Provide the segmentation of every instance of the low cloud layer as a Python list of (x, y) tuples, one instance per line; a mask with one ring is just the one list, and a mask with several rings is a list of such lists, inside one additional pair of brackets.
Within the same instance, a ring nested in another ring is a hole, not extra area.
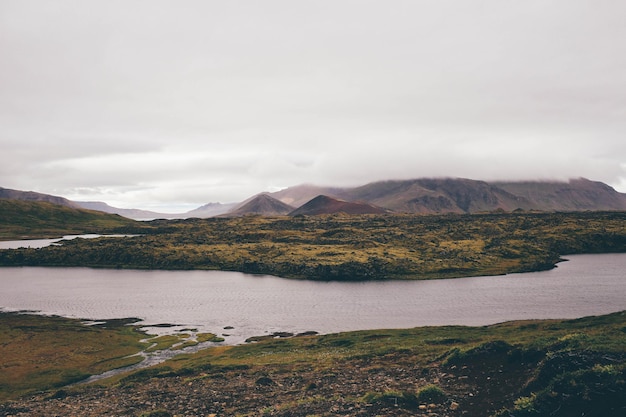
[(239, 201), (255, 193), (303, 183), (326, 185), (356, 185), (383, 179), (445, 176), (481, 179), (564, 179), (581, 176), (607, 183), (624, 192), (626, 188), (626, 29), (626, 3), (581, 1), (394, 1), (237, 2), (103, 1), (6, 1), (0, 2), (0, 186), (55, 194), (78, 200), (99, 200), (123, 207), (186, 209), (210, 202)]

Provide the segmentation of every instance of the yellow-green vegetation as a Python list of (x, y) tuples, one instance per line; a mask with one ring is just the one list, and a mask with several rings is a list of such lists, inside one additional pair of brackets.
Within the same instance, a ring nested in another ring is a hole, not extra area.
[(173, 220), (142, 223), (141, 236), (128, 239), (104, 240), (74, 240), (55, 247), (0, 251), (0, 265), (86, 266), (116, 268), (180, 269), (216, 269), (275, 275), (292, 278), (353, 280), (376, 279), (424, 279), (499, 274), (547, 269), (553, 267), (564, 254), (626, 251), (626, 212), (538, 213), (515, 212), (465, 215), (347, 215), (279, 217), (275, 218), (256, 217)]
[(23, 201), (6, 199), (0, 199), (0, 240), (46, 238), (54, 238), (69, 234), (102, 233), (110, 233), (123, 232), (129, 227), (136, 227), (138, 222), (116, 215), (89, 210), (77, 209), (44, 202)]
[(169, 349), (178, 344), (184, 343), (185, 339), (189, 337), (189, 335), (164, 335), (145, 340), (151, 344), (146, 350), (146, 352), (153, 352), (161, 350)]
[(141, 356), (132, 356), (144, 349), (147, 345), (140, 342), (144, 335), (128, 324), (131, 320), (113, 320), (100, 324), (86, 326), (81, 321), (64, 318), (11, 313), (0, 313), (0, 401), (33, 391), (63, 386), (83, 379), (91, 375), (134, 364), (142, 360)]
[(207, 342), (211, 342), (218, 343), (223, 342), (226, 340), (222, 337), (220, 337), (212, 333), (200, 333), (195, 336), (199, 344), (200, 343)]

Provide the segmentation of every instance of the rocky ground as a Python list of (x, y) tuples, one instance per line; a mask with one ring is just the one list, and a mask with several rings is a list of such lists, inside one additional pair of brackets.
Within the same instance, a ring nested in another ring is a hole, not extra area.
[[(531, 374), (532, 364), (509, 367), (492, 353), (473, 366), (437, 366), (426, 368), (416, 365), (409, 354), (395, 353), (382, 358), (354, 360), (318, 373), (305, 367), (300, 369), (282, 369), (278, 366), (244, 367), (240, 369), (217, 369), (199, 373), (151, 376), (147, 372), (124, 380), (112, 387), (94, 385), (37, 395), (0, 406), (0, 416), (153, 416), (317, 416), (477, 416), (486, 416), (511, 403), (516, 398), (519, 388), (510, 387)], [(445, 397), (416, 396), (420, 388), (434, 383), (444, 391)]]
[[(49, 378), (26, 393), (52, 386), (59, 388), (19, 397), (14, 387), (12, 399), (0, 404), (0, 417), (68, 417), (280, 416), (410, 416), (451, 417), (624, 417), (626, 411), (626, 312), (609, 315), (577, 319), (515, 322), (477, 328), (457, 326), (343, 333), (331, 335), (290, 336), (283, 334), (237, 346), (218, 346), (191, 354), (182, 354), (154, 367), (124, 373), (94, 383), (64, 386), (68, 381)], [(11, 362), (0, 362), (1, 376), (10, 375)], [(10, 393), (11, 380), (6, 378), (0, 384), (0, 392)], [(36, 375), (49, 374), (71, 369), (49, 367)], [(47, 332), (58, 338), (62, 336), (60, 329), (51, 333), (49, 319), (45, 319)], [(24, 363), (31, 363), (36, 356), (21, 355)], [(38, 333), (26, 325), (25, 335), (32, 336)], [(73, 357), (71, 349), (61, 356)], [(67, 339), (75, 343), (76, 335)], [(35, 375), (31, 369), (26, 378)], [(78, 334), (85, 335), (83, 326)]]

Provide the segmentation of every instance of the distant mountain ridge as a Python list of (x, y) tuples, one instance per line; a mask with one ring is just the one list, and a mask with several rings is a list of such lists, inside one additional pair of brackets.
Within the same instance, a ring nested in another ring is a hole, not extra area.
[(430, 214), (439, 213), (467, 213), (500, 209), (510, 211), (519, 208), (527, 209), (531, 205), (525, 200), (486, 182), (466, 179), (417, 179), (413, 180), (377, 182), (347, 190), (343, 194), (344, 198), (363, 200), (394, 211), (401, 212)]
[[(287, 188), (277, 192), (258, 194), (240, 203), (209, 203), (185, 213), (161, 213), (144, 210), (114, 208), (103, 202), (78, 202), (51, 195), (0, 188), (0, 198), (33, 201), (42, 201), (73, 208), (85, 208), (115, 214), (134, 219), (175, 218), (258, 215), (277, 215), (313, 213), (328, 214), (335, 212), (374, 212), (378, 210), (405, 213), (434, 214), (441, 213), (471, 213), (501, 210), (505, 211), (524, 210), (549, 211), (626, 211), (626, 195), (601, 182), (580, 178), (567, 181), (500, 181), (490, 182), (459, 178), (421, 178), (419, 179), (378, 181), (355, 187), (325, 187), (306, 184)], [(315, 210), (310, 206), (302, 210), (297, 210), (319, 196), (328, 197), (315, 202)], [(362, 204), (358, 209), (344, 203)], [(374, 208), (364, 208), (364, 204)]]
[(428, 214), (443, 213), (472, 213), (499, 210), (512, 211), (519, 209), (543, 211), (626, 210), (626, 194), (620, 193), (606, 184), (581, 178), (564, 182), (538, 181), (514, 182), (488, 182), (468, 179), (452, 178), (424, 178), (409, 180), (394, 180), (375, 182), (353, 188), (331, 188), (304, 186), (290, 188), (271, 194), (282, 201), (300, 201), (314, 198), (321, 189), (327, 196), (348, 201), (361, 201), (396, 212)]
[(369, 204), (361, 202), (351, 202), (337, 199), (324, 195), (319, 195), (309, 201), (295, 210), (289, 213), (290, 216), (305, 215), (318, 215), (339, 213), (350, 214), (383, 214), (389, 211)]
[[(149, 219), (169, 217), (169, 214), (165, 213), (159, 213), (151, 211), (138, 209), (126, 209), (113, 207), (103, 202), (78, 202), (72, 202), (82, 208), (100, 211), (107, 213), (120, 215), (128, 218), (137, 219)], [(175, 217), (175, 214), (171, 215)]]
[(190, 217), (205, 218), (217, 216), (227, 212), (233, 209), (238, 203), (209, 203), (192, 210), (185, 213), (180, 214), (176, 214), (173, 218), (188, 218)]
[(268, 216), (281, 215), (285, 215), (293, 211), (295, 207), (285, 203), (265, 193), (261, 193), (251, 198), (236, 206), (226, 213), (220, 215), (224, 217), (236, 217), (248, 215), (264, 215)]

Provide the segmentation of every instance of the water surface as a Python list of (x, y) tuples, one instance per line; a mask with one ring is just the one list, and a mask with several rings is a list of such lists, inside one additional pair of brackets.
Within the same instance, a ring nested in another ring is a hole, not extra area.
[(168, 323), (226, 335), (226, 343), (239, 343), (249, 336), (285, 331), (297, 333), (311, 330), (323, 333), (380, 328), (405, 328), (428, 325), (483, 325), (517, 319), (570, 318), (609, 313), (626, 309), (626, 254), (568, 256), (571, 261), (560, 263), (555, 270), (499, 276), (422, 281), (325, 282), (295, 280), (230, 272), (210, 271), (152, 271), (69, 268), (18, 267), (0, 268), (0, 307), (6, 310), (33, 310), (48, 314), (89, 319), (138, 317), (147, 325)]
[(0, 249), (36, 248), (41, 248), (56, 244), (65, 240), (71, 240), (77, 238), (90, 239), (102, 237), (131, 237), (135, 235), (111, 235), (89, 234), (83, 234), (79, 235), (66, 235), (60, 238), (40, 239), (31, 239), (7, 241), (0, 241)]

